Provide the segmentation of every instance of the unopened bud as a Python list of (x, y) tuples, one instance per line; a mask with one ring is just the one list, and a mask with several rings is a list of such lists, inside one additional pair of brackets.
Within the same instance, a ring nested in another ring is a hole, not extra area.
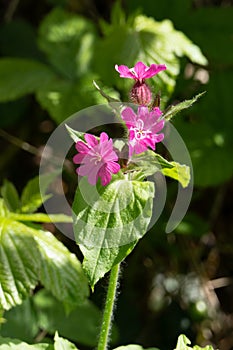
[(152, 97), (151, 91), (149, 86), (144, 82), (137, 81), (132, 88), (131, 92), (130, 93), (130, 98), (132, 101), (133, 102), (137, 104), (146, 106), (150, 104)]

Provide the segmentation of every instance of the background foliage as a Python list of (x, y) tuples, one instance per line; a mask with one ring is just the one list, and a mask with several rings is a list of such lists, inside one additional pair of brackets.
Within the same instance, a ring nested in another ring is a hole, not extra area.
[[(158, 223), (143, 239), (124, 264), (113, 340), (114, 345), (137, 343), (147, 347), (155, 346), (161, 349), (174, 348), (178, 334), (185, 333), (192, 341), (203, 345), (209, 342), (223, 350), (233, 348), (232, 259), (232, 176), (233, 172), (231, 132), (233, 128), (231, 94), (233, 82), (232, 22), (233, 8), (230, 1), (190, 0), (158, 1), (124, 0), (121, 7), (114, 1), (45, 0), (37, 2), (11, 0), (3, 2), (0, 31), (0, 123), (2, 206), (0, 210), (0, 219), (6, 229), (0, 233), (1, 249), (1, 293), (9, 299), (1, 298), (1, 307), (8, 311), (0, 311), (6, 322), (1, 324), (0, 334), (5, 337), (14, 337), (26, 342), (51, 341), (55, 331), (84, 349), (95, 346), (107, 280), (103, 279), (96, 285), (95, 294), (88, 299), (88, 287), (77, 257), (82, 261), (82, 256), (74, 242), (62, 236), (42, 213), (34, 213), (41, 205), (38, 187), (38, 177), (31, 181), (38, 173), (41, 149), (56, 126), (74, 112), (88, 106), (105, 102), (92, 84), (93, 78), (112, 96), (127, 101), (130, 81), (119, 78), (114, 69), (114, 64), (134, 65), (139, 59), (147, 63), (166, 63), (169, 69), (153, 79), (153, 91), (162, 93), (162, 107), (190, 98), (203, 91), (208, 91), (192, 108), (175, 117), (173, 123), (183, 138), (190, 152), (194, 169), (195, 190), (189, 212), (176, 231), (166, 236), (164, 231), (176, 194), (176, 183), (169, 182), (166, 207)], [(64, 185), (67, 189), (67, 197), (72, 201), (76, 182), (74, 170), (71, 166), (64, 172)], [(54, 233), (41, 234), (42, 228)], [(74, 284), (78, 277), (82, 282)], [(42, 220), (48, 224), (39, 225)], [(63, 341), (57, 336), (57, 343)]]

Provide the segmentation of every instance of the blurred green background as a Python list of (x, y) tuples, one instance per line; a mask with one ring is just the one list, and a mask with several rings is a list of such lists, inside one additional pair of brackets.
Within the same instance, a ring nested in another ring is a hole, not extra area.
[[(114, 69), (114, 64), (125, 64), (131, 67), (140, 59), (147, 64), (166, 64), (168, 69), (151, 80), (153, 93), (161, 92), (163, 108), (173, 103), (192, 98), (196, 94), (206, 90), (205, 95), (190, 109), (175, 117), (173, 123), (184, 140), (193, 161), (195, 188), (191, 204), (186, 216), (175, 232), (166, 235), (164, 231), (176, 197), (177, 185), (169, 180), (166, 207), (160, 219), (123, 264), (122, 276), (115, 319), (114, 345), (137, 343), (147, 347), (156, 346), (162, 350), (174, 348), (178, 334), (184, 333), (193, 341), (201, 345), (211, 343), (222, 350), (233, 350), (233, 212), (232, 208), (233, 142), (232, 88), (233, 84), (233, 3), (229, 0), (170, 0), (156, 1), (126, 0), (121, 2), (102, 0), (43, 0), (35, 2), (27, 0), (2, 0), (0, 35), (0, 166), (1, 182), (6, 178), (14, 183), (20, 192), (29, 179), (38, 174), (41, 150), (55, 127), (73, 113), (86, 107), (105, 102), (91, 83), (95, 79), (109, 95), (127, 101), (131, 82), (118, 76)], [(0, 329), (3, 336), (12, 336), (18, 328), (17, 338), (33, 342), (40, 329), (54, 331), (53, 320), (43, 314), (43, 295), (36, 294), (34, 301), (28, 300), (21, 306), (14, 308), (3, 316), (9, 321)], [(97, 286), (95, 294), (91, 298), (95, 305), (90, 316), (96, 320), (100, 316), (96, 307), (102, 307), (108, 279), (103, 279)], [(60, 332), (84, 349), (91, 345), (86, 339), (91, 335), (83, 329), (84, 339), (69, 334), (77, 319), (73, 318), (70, 329)], [(75, 183), (75, 174), (73, 168), (64, 177), (64, 182), (69, 189), (67, 195), (72, 199)], [(81, 258), (79, 251), (73, 242), (61, 237), (62, 241)], [(56, 316), (60, 321), (65, 310), (60, 310)], [(50, 316), (55, 318), (53, 310), (50, 303)], [(85, 310), (79, 310), (81, 314), (85, 318)], [(41, 319), (38, 324), (38, 311)]]

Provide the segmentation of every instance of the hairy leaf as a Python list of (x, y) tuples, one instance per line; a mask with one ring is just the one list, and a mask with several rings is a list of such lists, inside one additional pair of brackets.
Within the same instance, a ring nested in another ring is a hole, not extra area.
[(189, 100), (182, 101), (182, 102), (175, 105), (170, 106), (165, 112), (163, 115), (164, 118), (169, 121), (170, 119), (178, 113), (185, 109), (186, 109), (192, 106), (199, 98), (205, 94), (205, 92), (203, 92), (197, 95), (193, 98)]
[(95, 187), (90, 185), (85, 177), (80, 180), (73, 204), (74, 218), (74, 230), (76, 241), (79, 245), (84, 255), (84, 268), (88, 275), (92, 287), (115, 263), (121, 261), (132, 249), (135, 244), (145, 233), (151, 217), (152, 209), (152, 200), (154, 196), (154, 187), (152, 182), (127, 181), (121, 178), (111, 182), (108, 186), (104, 187), (99, 184)]

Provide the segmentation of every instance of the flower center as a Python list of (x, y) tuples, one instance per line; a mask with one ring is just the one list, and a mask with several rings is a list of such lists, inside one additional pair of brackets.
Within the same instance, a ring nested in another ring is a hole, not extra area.
[(102, 158), (101, 154), (99, 152), (95, 152), (95, 154), (91, 160), (92, 161), (93, 161), (96, 166), (100, 161), (101, 163)]
[(150, 133), (151, 135), (151, 131), (146, 130), (142, 129), (144, 128), (144, 124), (143, 120), (139, 119), (136, 124), (136, 127), (132, 128), (133, 131), (134, 129), (135, 135), (135, 139), (138, 140), (142, 140), (148, 136)]

